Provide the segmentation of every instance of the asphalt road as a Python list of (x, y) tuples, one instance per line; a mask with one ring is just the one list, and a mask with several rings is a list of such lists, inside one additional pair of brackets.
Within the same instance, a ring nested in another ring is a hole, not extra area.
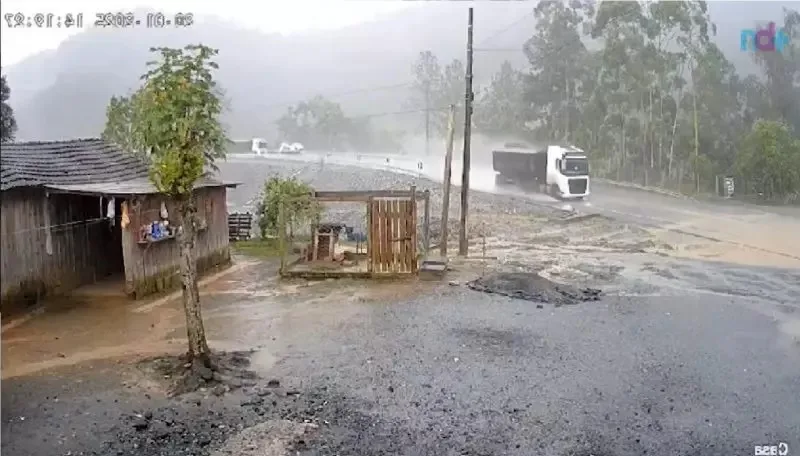
[(336, 423), (337, 429), (325, 429), (322, 439), (327, 445), (304, 454), (525, 455), (751, 455), (754, 445), (786, 442), (792, 450), (800, 447), (799, 348), (772, 318), (750, 308), (745, 299), (689, 294), (677, 297), (606, 298), (601, 302), (568, 307), (539, 309), (531, 302), (479, 295), (462, 289), (452, 289), (441, 294), (403, 302), (375, 303), (322, 337), (294, 346), (303, 355), (280, 364), (280, 369), (305, 377), (304, 382), (322, 384), (346, 397), (346, 407), (359, 413)]

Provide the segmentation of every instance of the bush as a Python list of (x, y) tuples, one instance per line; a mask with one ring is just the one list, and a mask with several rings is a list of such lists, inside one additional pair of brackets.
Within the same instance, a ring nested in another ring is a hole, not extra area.
[(317, 203), (313, 201), (312, 196), (314, 189), (309, 185), (294, 178), (282, 178), (274, 175), (265, 181), (261, 197), (256, 209), (261, 237), (265, 238), (271, 235), (276, 235), (278, 231), (279, 206), (281, 201), (287, 201), (284, 207), (285, 211), (285, 218), (291, 237), (299, 225), (310, 222), (320, 214), (321, 209)]

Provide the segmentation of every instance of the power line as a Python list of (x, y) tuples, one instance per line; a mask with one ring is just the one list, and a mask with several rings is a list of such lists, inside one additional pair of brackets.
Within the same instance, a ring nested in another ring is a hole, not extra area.
[(348, 116), (347, 119), (354, 119), (369, 118), (386, 116), (391, 115), (398, 115), (416, 113), (424, 112), (441, 111), (449, 109), (449, 105), (445, 107), (441, 107), (423, 108), (410, 110), (387, 112), (383, 112), (371, 114), (362, 115), (358, 116)]
[[(13, 235), (42, 230), (61, 231), (65, 231), (70, 228), (86, 225), (90, 225), (106, 221), (112, 220), (112, 218), (105, 216), (56, 224), (44, 225), (23, 229), (3, 234), (6, 235)], [(138, 210), (134, 212), (140, 217), (144, 214), (156, 212), (160, 212), (160, 209), (151, 209), (147, 210)]]
[[(479, 46), (473, 49), (473, 51), (480, 52), (524, 52), (524, 44), (517, 48), (482, 48)], [(636, 14), (641, 14), (641, 11), (635, 9), (631, 9), (620, 15), (609, 18), (608, 23), (618, 23), (619, 21), (627, 19)], [(495, 37), (503, 33), (522, 21), (533, 13), (533, 10), (519, 19), (490, 37), (491, 38)], [(560, 52), (567, 48), (572, 43), (562, 43), (554, 52)], [(490, 39), (486, 39), (481, 42), (481, 44), (486, 44), (484, 43)]]
[(489, 41), (506, 32), (526, 19), (534, 13), (533, 9), (527, 13), (513, 22), (502, 28), (496, 31), (488, 37), (482, 40), (481, 41), (478, 46), (479, 47)]
[(56, 231), (63, 228), (73, 227), (77, 226), (94, 224), (110, 219), (107, 217), (99, 217), (97, 218), (89, 219), (63, 223), (60, 224), (39, 226), (30, 228), (18, 230), (7, 234), (9, 235), (13, 235), (36, 231), (49, 229)]
[(475, 52), (524, 52), (524, 50), (521, 46), (520, 48), (476, 48), (472, 50)]

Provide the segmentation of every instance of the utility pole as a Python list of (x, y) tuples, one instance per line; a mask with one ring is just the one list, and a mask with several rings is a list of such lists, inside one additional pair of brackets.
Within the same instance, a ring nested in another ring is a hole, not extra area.
[(451, 173), (452, 157), (454, 141), (455, 119), (455, 105), (450, 105), (446, 151), (444, 173), (443, 204), (442, 208), (440, 244), (440, 255), (443, 259), (447, 256), (449, 209), (451, 181)]
[(465, 116), (462, 171), (461, 205), (459, 243), (459, 255), (463, 256), (467, 256), (468, 251), (467, 230), (468, 197), (469, 187), (471, 123), (473, 95), (472, 89), (473, 75), (472, 71), (473, 67), (473, 8), (470, 7), (468, 13), (467, 46), (466, 84), (465, 97)]
[(430, 127), (430, 80), (425, 85), (425, 153), (427, 157), (429, 153)]

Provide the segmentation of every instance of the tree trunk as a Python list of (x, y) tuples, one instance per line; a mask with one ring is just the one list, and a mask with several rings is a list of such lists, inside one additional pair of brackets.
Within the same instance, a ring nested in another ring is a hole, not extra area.
[(649, 110), (648, 133), (648, 144), (650, 155), (650, 168), (653, 168), (655, 165), (655, 157), (654, 144), (655, 142), (653, 136), (654, 132), (653, 125), (653, 91), (652, 86), (649, 91)]
[(188, 354), (190, 362), (194, 365), (201, 365), (207, 367), (211, 367), (210, 353), (205, 334), (200, 305), (195, 253), (195, 247), (197, 230), (196, 223), (196, 210), (194, 197), (179, 201), (179, 211), (181, 215), (181, 223), (178, 233), (178, 240), (181, 260), (180, 269), (182, 280), (182, 295), (185, 314), (188, 343)]
[(676, 108), (675, 114), (673, 122), (668, 160), (667, 178), (670, 179), (672, 178), (673, 164), (674, 155), (675, 137), (676, 132), (678, 123), (678, 109)]
[(694, 168), (696, 188), (696, 193), (700, 193), (700, 175), (698, 167), (699, 167), (699, 127), (698, 122), (697, 99), (697, 89), (695, 78), (695, 70), (693, 66), (691, 70), (693, 91), (692, 92), (694, 134)]
[(658, 165), (659, 171), (663, 173), (663, 150), (664, 128), (663, 96), (663, 91), (659, 96), (660, 109), (659, 120), (659, 124), (658, 157)]

